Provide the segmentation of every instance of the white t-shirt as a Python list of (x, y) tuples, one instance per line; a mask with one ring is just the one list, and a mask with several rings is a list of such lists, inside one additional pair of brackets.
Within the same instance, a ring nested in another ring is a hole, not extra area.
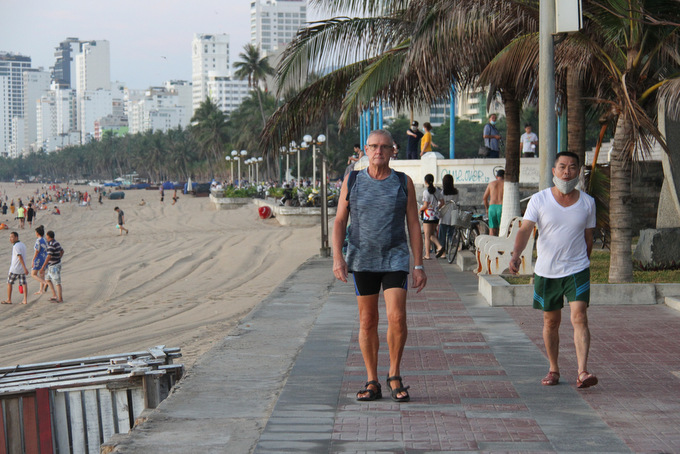
[(538, 256), (535, 267), (535, 273), (540, 276), (548, 278), (560, 278), (580, 272), (590, 266), (585, 239), (585, 230), (596, 227), (596, 212), (594, 198), (581, 191), (579, 199), (575, 204), (568, 207), (561, 206), (552, 195), (551, 187), (532, 195), (523, 218), (536, 223), (539, 233), (537, 245), (537, 252)]
[(10, 267), (9, 272), (13, 274), (25, 274), (25, 271), (19, 259), (20, 254), (23, 258), (26, 264), (26, 247), (22, 242), (18, 241), (13, 245), (12, 254), (11, 266)]
[(538, 141), (538, 138), (536, 134), (532, 132), (528, 133), (521, 134), (520, 140), (522, 144), (522, 152), (526, 153), (529, 152), (535, 152), (535, 148), (532, 148), (532, 143)]

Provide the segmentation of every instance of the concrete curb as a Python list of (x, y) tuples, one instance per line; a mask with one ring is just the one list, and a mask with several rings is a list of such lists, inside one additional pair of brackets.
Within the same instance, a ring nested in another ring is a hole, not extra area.
[[(599, 305), (642, 305), (663, 304), (664, 300), (675, 295), (680, 295), (680, 284), (591, 284), (591, 301)], [(532, 284), (518, 285), (511, 285), (501, 277), (497, 275), (479, 275), (478, 290), (491, 307), (524, 306), (531, 306), (533, 301), (533, 288)]]

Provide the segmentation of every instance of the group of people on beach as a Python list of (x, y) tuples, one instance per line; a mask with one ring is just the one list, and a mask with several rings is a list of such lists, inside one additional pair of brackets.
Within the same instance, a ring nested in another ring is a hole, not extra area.
[[(359, 344), (367, 374), (367, 382), (356, 394), (357, 401), (371, 401), (382, 398), (382, 389), (378, 374), (378, 308), (379, 294), (382, 287), (388, 321), (387, 340), (389, 351), (389, 367), (386, 380), (389, 395), (395, 402), (409, 402), (410, 394), (401, 374), (401, 361), (407, 337), (406, 306), (409, 272), (412, 288), (419, 292), (424, 289), (428, 279), (424, 268), (423, 241), (418, 213), (419, 209), (414, 184), (408, 176), (389, 167), (390, 157), (394, 149), (394, 140), (387, 130), (374, 130), (368, 136), (365, 151), (369, 160), (368, 167), (360, 171), (352, 171), (343, 182), (333, 230), (333, 273), (337, 279), (347, 283), (349, 273), (353, 274), (359, 313)], [(543, 332), (549, 363), (549, 373), (540, 381), (543, 386), (555, 386), (561, 381), (558, 362), (559, 328), (565, 296), (569, 303), (578, 363), (576, 387), (585, 388), (598, 384), (598, 378), (586, 369), (590, 342), (587, 312), (590, 299), (590, 261), (595, 223), (595, 206), (593, 198), (577, 189), (580, 165), (578, 155), (568, 152), (558, 153), (552, 170), (554, 186), (539, 192), (531, 198), (511, 256), (510, 271), (517, 274), (521, 263), (520, 256), (536, 226), (539, 232), (533, 306), (543, 311), (544, 326)], [(428, 174), (423, 202), (425, 212), (434, 204), (433, 178)], [(424, 220), (425, 242), (434, 237)]]
[[(30, 263), (31, 269), (30, 276), (39, 283), (39, 290), (33, 295), (41, 295), (49, 290), (53, 291), (50, 302), (63, 303), (61, 277), (61, 260), (65, 252), (58, 241), (56, 241), (54, 232), (50, 230), (45, 233), (44, 226), (40, 225), (35, 230), (35, 240), (33, 257)], [(13, 285), (18, 282), (19, 293), (23, 295), (23, 304), (28, 304), (28, 290), (26, 278), (29, 274), (27, 263), (27, 247), (20, 241), (18, 232), (12, 231), (9, 237), (12, 248), (12, 255), (7, 284), (7, 299), (1, 302), (0, 304), (12, 304)]]

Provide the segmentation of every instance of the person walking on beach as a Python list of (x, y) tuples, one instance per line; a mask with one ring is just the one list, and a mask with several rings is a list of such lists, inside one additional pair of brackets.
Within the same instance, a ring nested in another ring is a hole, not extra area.
[(579, 157), (573, 152), (562, 152), (557, 155), (552, 171), (555, 186), (543, 190), (533, 195), (528, 204), (521, 227), (516, 237), (509, 268), (512, 273), (517, 273), (521, 264), (521, 254), (536, 225), (539, 233), (537, 245), (538, 256), (535, 267), (533, 308), (544, 310), (543, 337), (549, 362), (549, 372), (541, 381), (542, 385), (551, 386), (559, 384), (560, 372), (558, 363), (559, 343), (559, 329), (565, 296), (569, 304), (578, 366), (576, 384), (579, 389), (596, 385), (598, 381), (596, 376), (588, 372), (587, 363), (590, 345), (590, 335), (587, 314), (590, 298), (590, 256), (593, 244), (593, 236), (596, 223), (596, 212), (594, 198), (577, 189), (579, 170)]
[(13, 245), (12, 250), (12, 258), (8, 276), (7, 295), (7, 300), (1, 302), (1, 304), (12, 304), (12, 295), (13, 285), (18, 279), (19, 288), (19, 292), (23, 294), (23, 304), (27, 304), (27, 296), (28, 292), (26, 280), (26, 276), (28, 273), (24, 258), (26, 255), (26, 247), (19, 239), (19, 234), (16, 232), (10, 232), (10, 243)]
[(23, 204), (20, 201), (17, 211), (17, 217), (19, 221), (20, 225), (20, 228), (23, 229), (25, 228), (25, 218), (26, 210)]
[(496, 172), (496, 179), (488, 184), (488, 185), (483, 196), (483, 201), (488, 217), (488, 222), (491, 236), (498, 236), (502, 212), (502, 206), (504, 190), (504, 170), (501, 169)]
[(484, 145), (489, 149), (489, 153), (487, 158), (499, 158), (500, 154), (500, 142), (502, 138), (496, 126), (497, 114), (490, 114), (488, 123), (484, 126), (483, 133)]
[(119, 207), (115, 207), (114, 209), (118, 214), (118, 227), (120, 231), (120, 235), (124, 234), (123, 233), (123, 229), (126, 233), (126, 235), (129, 233), (128, 228), (127, 230), (124, 226), (125, 217), (124, 219), (124, 212)]
[(40, 283), (39, 291), (34, 293), (36, 295), (40, 295), (47, 291), (47, 284), (44, 278), (45, 276), (44, 265), (47, 258), (47, 243), (44, 237), (45, 233), (42, 225), (35, 229), (36, 237), (36, 241), (34, 247), (34, 254), (32, 264), (31, 276)]
[(64, 251), (60, 244), (55, 239), (55, 235), (53, 231), (49, 231), (46, 233), (47, 245), (47, 259), (43, 265), (43, 271), (47, 266), (47, 271), (45, 274), (45, 280), (52, 291), (53, 295), (50, 299), (51, 302), (59, 303), (63, 302), (62, 294), (61, 273), (61, 260), (64, 254)]
[(36, 214), (36, 212), (33, 207), (33, 203), (29, 203), (26, 212), (26, 219), (30, 228), (32, 228), (32, 224)]
[(407, 130), (407, 159), (418, 159), (419, 153), (419, 143), (424, 134), (418, 128), (419, 124), (417, 121), (413, 121), (410, 129)]
[[(365, 148), (369, 161), (368, 167), (360, 171), (353, 171), (343, 182), (333, 230), (333, 271), (335, 278), (347, 283), (348, 273), (353, 272), (359, 312), (359, 343), (367, 373), (367, 381), (355, 398), (360, 401), (370, 401), (382, 398), (382, 391), (378, 376), (378, 303), (380, 288), (383, 288), (388, 323), (387, 338), (390, 360), (389, 371), (386, 383), (392, 399), (397, 402), (407, 402), (411, 399), (400, 375), (400, 365), (407, 337), (406, 314), (407, 282), (410, 269), (409, 258), (409, 242), (414, 258), (412, 285), (418, 293), (425, 287), (427, 280), (422, 263), (422, 242), (415, 189), (412, 180), (404, 174), (390, 169), (389, 164), (394, 142), (390, 133), (384, 130), (374, 130), (369, 134)], [(351, 209), (351, 224), (349, 229), (346, 261), (342, 252)], [(406, 224), (409, 230), (407, 241)]]

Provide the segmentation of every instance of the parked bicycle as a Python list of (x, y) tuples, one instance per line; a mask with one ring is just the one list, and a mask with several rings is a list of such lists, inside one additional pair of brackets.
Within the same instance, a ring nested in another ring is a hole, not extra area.
[(467, 249), (474, 253), (475, 249), (475, 239), (480, 233), (487, 232), (489, 228), (487, 222), (482, 214), (476, 214), (472, 211), (468, 211), (461, 209), (460, 205), (454, 202), (449, 202), (440, 210), (445, 213), (448, 211), (451, 214), (442, 215), (441, 225), (452, 227), (447, 229), (444, 246), (446, 259), (450, 264), (454, 261), (457, 255), (459, 249)]

